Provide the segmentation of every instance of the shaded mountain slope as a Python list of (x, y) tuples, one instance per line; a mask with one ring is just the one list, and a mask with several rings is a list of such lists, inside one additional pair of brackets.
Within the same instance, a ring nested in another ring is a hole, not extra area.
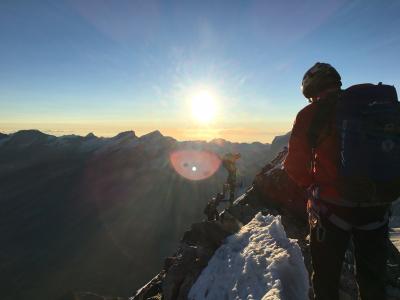
[(255, 174), (270, 156), (268, 144), (254, 144), (190, 142), (180, 142), (156, 132), (140, 137), (131, 132), (122, 133), (112, 138), (100, 138), (93, 135), (56, 137), (33, 130), (2, 136), (0, 143), (0, 233), (0, 287), (3, 299), (56, 299), (75, 291), (87, 290), (101, 294), (128, 296), (150, 279), (163, 264), (163, 258), (175, 250), (185, 229), (195, 220), (201, 220), (204, 204), (225, 180), (226, 174), (222, 168), (213, 176), (203, 181), (189, 181), (179, 176), (171, 166), (169, 158), (171, 151), (182, 149), (194, 149), (212, 151), (220, 154), (239, 150), (246, 159), (239, 166), (239, 170), (244, 170), (244, 180), (251, 181)]

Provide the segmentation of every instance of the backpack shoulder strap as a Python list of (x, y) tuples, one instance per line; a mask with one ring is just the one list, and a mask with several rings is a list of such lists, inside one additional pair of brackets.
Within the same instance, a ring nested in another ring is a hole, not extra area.
[(315, 149), (324, 137), (329, 135), (331, 132), (333, 124), (332, 123), (332, 116), (335, 111), (336, 105), (340, 95), (335, 94), (324, 100), (316, 103), (316, 110), (310, 126), (308, 130), (308, 142), (312, 149)]

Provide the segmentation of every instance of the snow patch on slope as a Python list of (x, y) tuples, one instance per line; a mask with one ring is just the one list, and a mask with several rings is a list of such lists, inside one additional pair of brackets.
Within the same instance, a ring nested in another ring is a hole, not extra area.
[(301, 252), (296, 240), (288, 239), (281, 222), (280, 216), (275, 217), (271, 215), (264, 216), (259, 212), (253, 220), (243, 227), (238, 233), (228, 237), (225, 243), (216, 252), (193, 286), (189, 294), (189, 299), (193, 300), (206, 299), (259, 299), (266, 300), (289, 299), (308, 299), (308, 292), (309, 286), (308, 275)]

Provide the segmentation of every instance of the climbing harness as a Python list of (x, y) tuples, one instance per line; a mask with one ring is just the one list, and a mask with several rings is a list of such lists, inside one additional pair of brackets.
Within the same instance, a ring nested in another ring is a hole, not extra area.
[(310, 229), (316, 228), (316, 235), (317, 241), (321, 242), (324, 241), (326, 233), (326, 229), (323, 227), (321, 219), (321, 215), (320, 206), (316, 205), (314, 200), (312, 199), (317, 199), (319, 192), (319, 188), (316, 186), (311, 186), (308, 190), (309, 195), (309, 199), (307, 205), (307, 210), (309, 218)]
[(323, 241), (325, 237), (326, 231), (321, 221), (322, 216), (334, 225), (339, 228), (345, 231), (351, 231), (352, 229), (367, 230), (374, 230), (379, 228), (383, 226), (388, 223), (390, 215), (390, 210), (386, 213), (382, 219), (374, 222), (359, 226), (355, 226), (352, 224), (344, 220), (335, 214), (331, 212), (327, 206), (323, 202), (320, 197), (320, 187), (314, 185), (309, 188), (308, 192), (309, 198), (307, 205), (307, 209), (309, 216), (309, 220), (311, 228), (316, 228), (317, 238), (319, 242)]

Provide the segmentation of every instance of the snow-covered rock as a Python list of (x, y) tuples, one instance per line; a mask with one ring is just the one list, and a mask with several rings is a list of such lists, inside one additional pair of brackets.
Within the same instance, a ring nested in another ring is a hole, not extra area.
[(264, 216), (259, 212), (250, 223), (246, 225), (237, 233), (227, 238), (226, 242), (216, 252), (192, 288), (189, 294), (189, 299), (193, 300), (208, 299), (261, 299), (265, 300), (280, 299), (308, 299), (308, 290), (309, 286), (308, 275), (300, 248), (295, 240), (288, 239), (279, 216), (275, 217), (271, 215)]

